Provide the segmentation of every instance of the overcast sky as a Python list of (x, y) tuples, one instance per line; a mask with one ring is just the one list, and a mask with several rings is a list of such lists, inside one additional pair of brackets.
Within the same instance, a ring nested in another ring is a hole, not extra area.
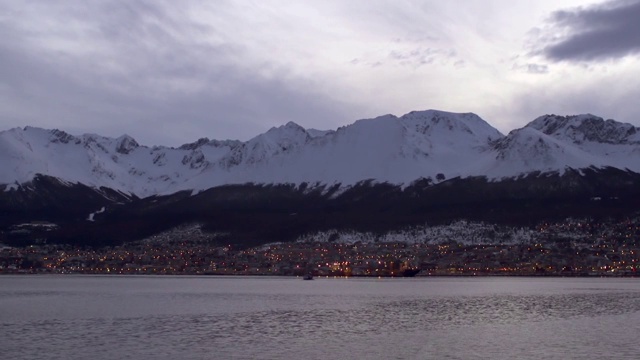
[(541, 115), (590, 113), (640, 126), (640, 0), (588, 1), (558, 0), (483, 0), (381, 1), (371, 0), (213, 1), (133, 0), (111, 1), (32, 1), (0, 0), (0, 130), (26, 125), (62, 129), (75, 134), (90, 132), (107, 136), (132, 135), (142, 144), (176, 146), (202, 137), (245, 140), (290, 120), (308, 128), (333, 129), (359, 119), (426, 109), (476, 113), (505, 134)]

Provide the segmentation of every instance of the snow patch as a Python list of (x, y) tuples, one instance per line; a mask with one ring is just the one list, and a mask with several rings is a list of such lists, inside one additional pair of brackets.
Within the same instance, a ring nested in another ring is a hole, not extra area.
[(461, 220), (448, 225), (430, 226), (426, 225), (407, 228), (382, 234), (377, 234), (366, 232), (329, 230), (305, 235), (298, 238), (295, 242), (308, 243), (316, 243), (335, 242), (347, 244), (362, 243), (393, 243), (398, 242), (428, 244), (440, 244), (454, 242), (463, 245), (496, 244), (518, 244), (535, 242), (539, 238), (539, 233), (531, 229), (506, 227), (478, 222), (472, 222)]
[(87, 221), (89, 221), (93, 222), (96, 214), (104, 213), (106, 209), (104, 206), (102, 208), (95, 212), (90, 213), (87, 218)]

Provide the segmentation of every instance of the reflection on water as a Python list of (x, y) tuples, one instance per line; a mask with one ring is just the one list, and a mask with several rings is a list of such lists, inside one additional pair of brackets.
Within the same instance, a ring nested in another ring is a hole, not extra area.
[(78, 277), (0, 277), (0, 350), (11, 359), (102, 359), (147, 358), (162, 359), (297, 358), (466, 359), (470, 358), (525, 359), (636, 358), (640, 348), (636, 339), (640, 331), (640, 282), (634, 279), (537, 279), (515, 278), (445, 279), (331, 279), (306, 282), (293, 278)]

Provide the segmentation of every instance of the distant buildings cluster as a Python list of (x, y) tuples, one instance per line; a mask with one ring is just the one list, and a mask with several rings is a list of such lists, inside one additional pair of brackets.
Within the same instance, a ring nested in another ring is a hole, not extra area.
[(0, 273), (69, 273), (92, 274), (163, 274), (274, 275), (303, 275), (309, 273), (319, 276), (402, 276), (412, 269), (421, 269), (417, 276), (440, 275), (483, 275), (634, 276), (640, 272), (640, 226), (635, 220), (607, 224), (574, 220), (561, 223), (541, 224), (536, 230), (541, 240), (535, 243), (471, 244), (462, 240), (416, 239), (412, 242), (301, 242), (272, 244), (246, 249), (212, 245), (211, 238), (192, 228), (157, 236), (143, 241), (102, 249), (84, 249), (55, 245), (42, 245), (19, 248), (0, 248)]

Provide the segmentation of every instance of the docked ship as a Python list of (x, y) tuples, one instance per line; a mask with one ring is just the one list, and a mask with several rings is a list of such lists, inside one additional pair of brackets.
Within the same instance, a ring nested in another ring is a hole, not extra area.
[(400, 273), (402, 277), (413, 277), (417, 275), (421, 270), (422, 269), (416, 268), (405, 268)]

